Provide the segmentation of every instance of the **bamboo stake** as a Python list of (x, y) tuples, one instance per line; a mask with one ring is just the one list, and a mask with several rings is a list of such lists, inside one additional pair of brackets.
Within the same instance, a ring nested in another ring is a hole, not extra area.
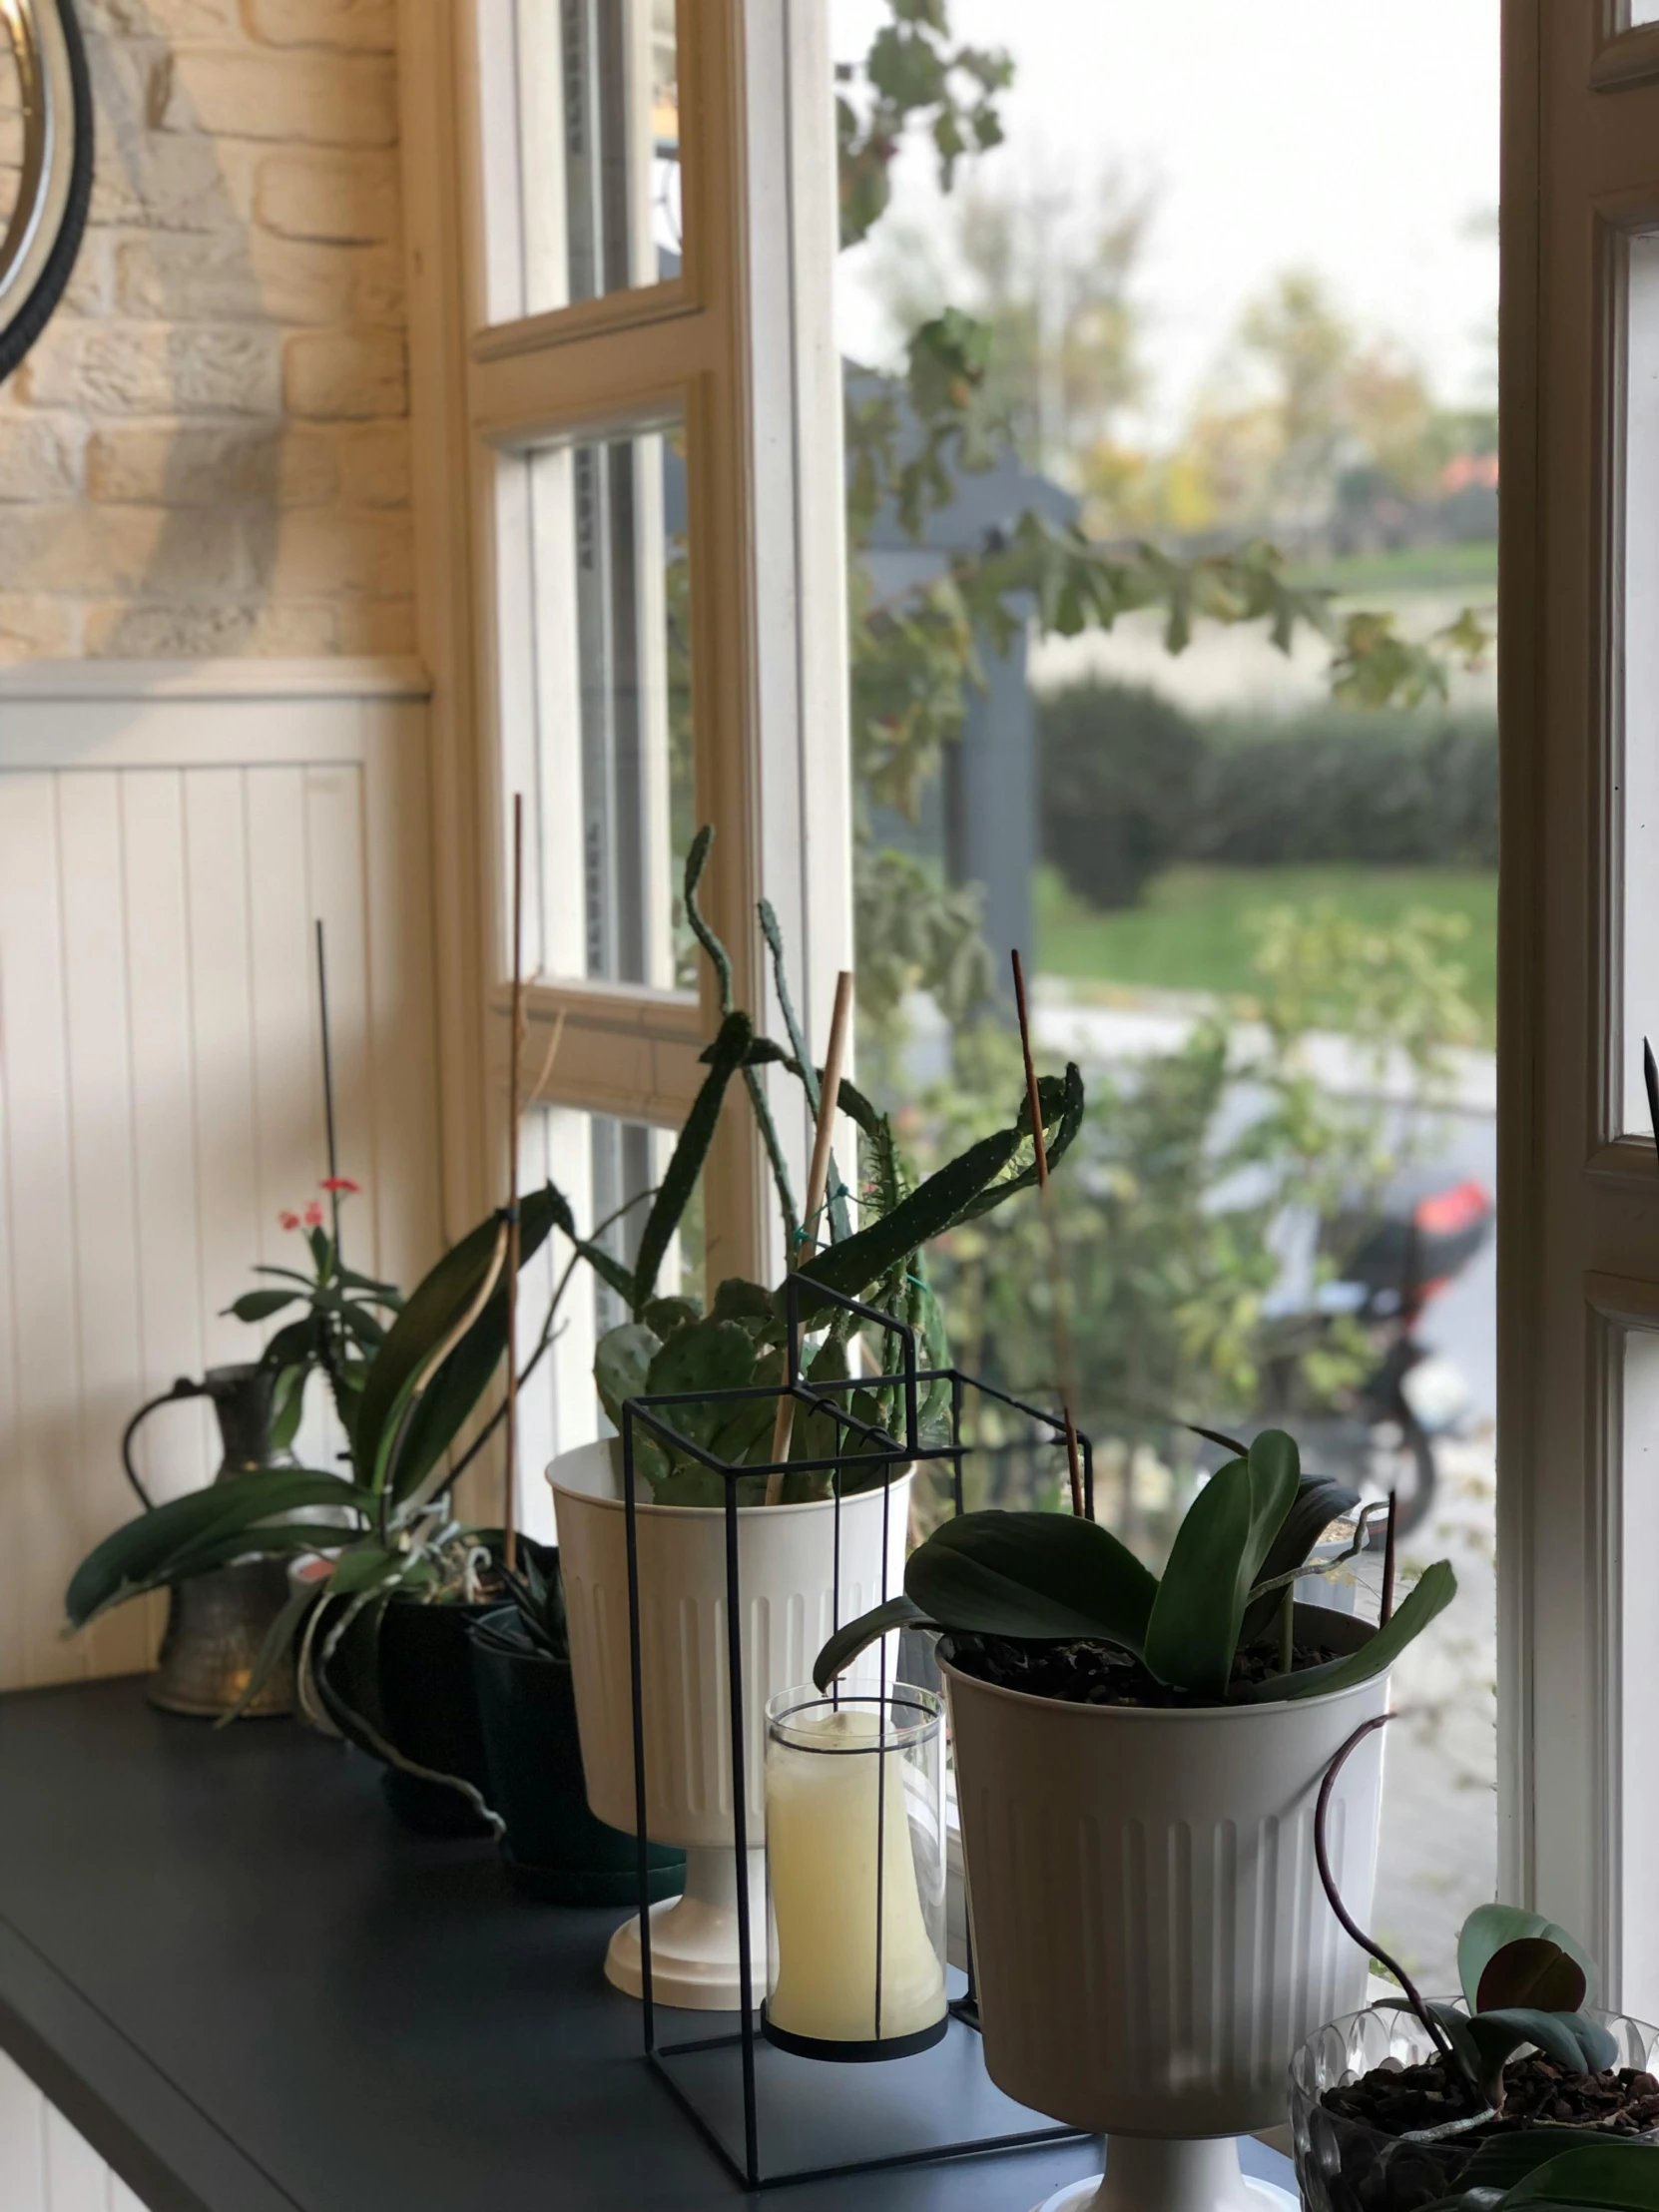
[[(851, 1018), (853, 978), (850, 971), (842, 970), (838, 974), (819, 1106), (805, 1211), (802, 1252), (791, 1260), (792, 1269), (810, 1254), (818, 1241), (813, 1228), (824, 1206), (845, 1046)], [(795, 1399), (787, 1390), (779, 1398), (771, 1456), (778, 1469), (768, 1477), (766, 1501), (769, 1505), (781, 1502), (785, 1476), (782, 1464), (788, 1457), (792, 1439)]]
[(1393, 1608), (1396, 1565), (1396, 1538), (1397, 1490), (1389, 1489), (1380, 1613), (1380, 1626), (1385, 1626), (1391, 1617)]
[(518, 1151), (522, 1048), (524, 1027), (522, 956), (523, 815), (522, 796), (515, 794), (513, 805), (512, 961), (511, 1032), (509, 1052), (508, 1114), (509, 1163), (506, 1356), (507, 1360), (503, 1518), (505, 1563), (510, 1574), (517, 1571), (516, 1488), (517, 1466), (516, 1402), (517, 1388), (516, 1335), (521, 1235), (520, 1231)]
[(1072, 1409), (1073, 1351), (1065, 1305), (1065, 1282), (1058, 1225), (1049, 1196), (1049, 1169), (1039, 1087), (1033, 1059), (1024, 975), (1020, 951), (1014, 947), (1011, 955), (1017, 1014), (1023, 1054), (1040, 1200), (1051, 1238), (1055, 1341), (1073, 1514), (1080, 1518), (1086, 1515), (1079, 1446)]

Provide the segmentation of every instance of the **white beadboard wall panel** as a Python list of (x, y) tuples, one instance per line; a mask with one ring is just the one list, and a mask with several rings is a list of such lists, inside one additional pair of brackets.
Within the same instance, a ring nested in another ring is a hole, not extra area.
[[(116, 664), (0, 676), (0, 1688), (130, 1669), (148, 1661), (161, 1609), (133, 1607), (68, 1643), (59, 1635), (62, 1589), (77, 1559), (131, 1508), (118, 1454), (120, 1429), (141, 1398), (208, 1365), (252, 1357), (262, 1339), (222, 1310), (253, 1282), (252, 1265), (294, 1257), (276, 1214), (302, 1205), (325, 1171), (313, 930), (325, 923), (341, 1171), (365, 1186), (344, 1212), (348, 1258), (407, 1282), (440, 1246), (423, 685), (403, 666), (269, 663), (181, 669)], [(161, 1496), (199, 1485), (214, 1465), (214, 1426), (204, 1406), (178, 1406), (146, 1424), (143, 1466)], [(315, 1451), (333, 1449), (325, 1412), (313, 1407), (304, 1432)]]
[(48, 2107), (40, 2092), (9, 2056), (0, 2051), (0, 2204), (8, 2212), (49, 2212), (46, 2190), (46, 2136)]

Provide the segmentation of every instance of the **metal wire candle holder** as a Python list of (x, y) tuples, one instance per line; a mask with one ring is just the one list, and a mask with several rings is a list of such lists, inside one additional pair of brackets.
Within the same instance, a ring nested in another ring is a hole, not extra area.
[[(968, 1452), (1017, 1450), (962, 1442), (963, 1412), (971, 1394), (1032, 1422), (1047, 1448), (1065, 1449), (1064, 1420), (956, 1368), (920, 1369), (914, 1329), (888, 1314), (794, 1273), (785, 1286), (787, 1371), (784, 1382), (641, 1396), (624, 1403), (621, 1438), (629, 1627), (644, 2056), (676, 2101), (745, 2187), (754, 2191), (805, 2181), (1088, 2139), (1063, 2125), (1014, 2125), (1024, 2112), (990, 2085), (979, 2049), (971, 1945), (967, 1949), (965, 1988), (947, 2003), (947, 2019), (937, 2035), (880, 2035), (882, 1825), (877, 1823), (875, 2009), (870, 2040), (836, 2047), (834, 2059), (895, 2061), (896, 2069), (937, 2068), (896, 2099), (870, 2091), (870, 2066), (836, 2067), (825, 2051), (804, 2059), (799, 2038), (769, 2033), (752, 2002), (742, 2002), (734, 2031), (681, 2041), (660, 2043), (653, 1987), (648, 1806), (636, 1482), (636, 1439), (641, 1431), (720, 1476), (724, 1486), (727, 1670), (740, 1990), (753, 1993), (756, 1944), (747, 1872), (751, 1820), (748, 1796), (739, 1525), (739, 1483), (779, 1473), (830, 1475), (832, 1627), (839, 1627), (843, 1468), (855, 1463), (863, 1490), (877, 1464), (884, 1502), (894, 1474), (936, 1462), (948, 1465), (951, 1513), (963, 1512), (963, 1461)], [(733, 1464), (689, 1437), (671, 1418), (676, 1407), (777, 1400), (782, 1387), (806, 1409), (828, 1413), (835, 1424), (836, 1453), (764, 1465)], [(783, 2066), (813, 2068), (810, 2100), (781, 2083), (776, 2101), (783, 2124), (800, 2126), (806, 2102), (821, 2134), (828, 2125), (841, 2142), (884, 2118), (898, 2140), (866, 2154), (770, 2170), (762, 2160), (762, 2055)], [(899, 1342), (898, 1372), (813, 1382), (802, 1372), (802, 1294)], [(990, 2125), (958, 2135), (914, 2138), (918, 2113), (936, 2118), (940, 2095), (988, 2112)], [(895, 1392), (902, 1413), (901, 1438), (860, 1418), (839, 1400), (853, 1392)], [(948, 1399), (948, 1441), (927, 1443), (920, 1432), (923, 1393)], [(887, 1638), (878, 1647), (879, 1715), (885, 1716), (889, 1695)], [(1086, 1507), (1093, 1510), (1092, 1451), (1080, 1435)], [(882, 1509), (881, 1588), (889, 1588), (889, 1515)], [(736, 2056), (740, 2094), (734, 2097), (729, 2062)], [(850, 2095), (833, 2085), (859, 2082)]]

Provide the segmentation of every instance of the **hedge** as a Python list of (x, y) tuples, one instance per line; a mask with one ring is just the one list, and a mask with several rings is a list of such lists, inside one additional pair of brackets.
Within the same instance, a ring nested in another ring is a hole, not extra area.
[(1180, 859), (1263, 866), (1333, 862), (1493, 867), (1497, 858), (1497, 748), (1494, 716), (1450, 712), (1371, 713), (1324, 706), (1291, 718), (1219, 717), (1203, 724), (1148, 689), (1095, 681), (1068, 688), (1039, 702), (1044, 850), (1075, 891), (1100, 907), (1134, 904), (1152, 874)]

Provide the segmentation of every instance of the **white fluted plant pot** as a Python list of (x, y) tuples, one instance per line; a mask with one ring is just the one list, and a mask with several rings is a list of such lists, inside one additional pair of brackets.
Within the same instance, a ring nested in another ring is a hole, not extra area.
[[(1262, 2212), (1264, 2186), (1242, 2178), (1229, 2138), (1285, 2120), (1290, 2055), (1323, 2022), (1364, 2003), (1367, 1963), (1330, 1912), (1316, 1869), (1313, 1814), (1328, 1763), (1360, 1723), (1385, 1710), (1386, 1677), (1303, 1701), (1197, 1710), (1071, 1705), (989, 1685), (944, 1665), (985, 2062), (993, 2082), (1011, 2097), (1074, 2127), (1123, 2139), (1102, 2183), (1061, 2192), (1068, 2206), (1095, 2201), (1102, 2212)], [(1357, 1747), (1336, 1782), (1327, 1826), (1333, 1871), (1348, 1908), (1365, 1924), (1374, 1898), (1382, 1781), (1381, 1730)], [(1370, 1632), (1349, 1617), (1298, 1607), (1300, 1635), (1346, 1651)]]
[[(728, 1664), (726, 1520), (724, 1509), (660, 1506), (636, 1503), (647, 1817), (651, 1840), (687, 1851), (684, 1896), (652, 1908), (652, 1988), (656, 2002), (729, 2011), (743, 2003), (739, 1956)], [(741, 1508), (739, 1516), (747, 1856), (752, 1943), (750, 2003), (767, 1987), (767, 1928), (764, 1851), (766, 1706), (772, 1695), (811, 1678), (813, 1660), (833, 1629), (901, 1588), (910, 1493), (907, 1469), (886, 1486), (842, 1499), (837, 1548), (833, 1501)], [(572, 1674), (588, 1800), (595, 1817), (631, 1835), (636, 1829), (625, 1507), (610, 1441), (565, 1452), (550, 1465), (570, 1638)], [(607, 1953), (606, 1978), (630, 1994), (643, 1994), (638, 1916), (616, 1931)], [(873, 1647), (847, 1675), (848, 1687), (874, 1688), (880, 1655)]]

